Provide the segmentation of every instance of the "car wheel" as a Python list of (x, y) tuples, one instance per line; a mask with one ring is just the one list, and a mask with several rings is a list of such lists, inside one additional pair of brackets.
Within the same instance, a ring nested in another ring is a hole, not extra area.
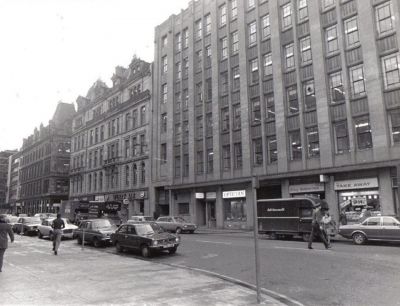
[(367, 239), (365, 235), (361, 233), (354, 233), (352, 236), (353, 242), (358, 245), (361, 245), (365, 243)]
[(43, 239), (43, 235), (39, 230), (38, 237), (39, 239)]
[(182, 229), (179, 227), (177, 228), (176, 229), (175, 233), (177, 234), (181, 234), (182, 233)]
[(168, 250), (169, 254), (175, 254), (177, 250), (177, 247), (174, 247)]
[(96, 237), (93, 239), (93, 243), (94, 247), (98, 248), (101, 247), (101, 241), (97, 238)]
[(78, 244), (82, 244), (82, 242), (83, 242), (81, 237), (79, 235), (77, 238), (77, 242)]
[(142, 256), (146, 258), (150, 257), (150, 250), (148, 246), (147, 245), (143, 245), (141, 248), (141, 252)]
[(117, 243), (116, 241), (116, 246), (115, 244), (117, 252), (123, 252), (123, 248), (118, 241)]

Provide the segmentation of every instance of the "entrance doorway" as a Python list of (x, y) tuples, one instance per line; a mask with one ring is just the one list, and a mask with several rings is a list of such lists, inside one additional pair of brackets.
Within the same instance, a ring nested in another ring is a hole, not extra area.
[(207, 201), (206, 204), (206, 213), (207, 219), (206, 217), (207, 227), (211, 228), (215, 228), (216, 226), (216, 221), (215, 206), (215, 202), (213, 201)]

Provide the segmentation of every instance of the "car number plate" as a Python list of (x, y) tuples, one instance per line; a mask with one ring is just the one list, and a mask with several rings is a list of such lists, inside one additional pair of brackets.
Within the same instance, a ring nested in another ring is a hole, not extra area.
[(165, 248), (171, 248), (175, 245), (171, 244), (168, 244), (163, 247)]

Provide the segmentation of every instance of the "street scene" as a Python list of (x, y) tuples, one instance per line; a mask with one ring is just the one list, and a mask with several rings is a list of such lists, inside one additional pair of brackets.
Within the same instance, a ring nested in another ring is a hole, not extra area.
[(400, 43), (400, 0), (79, 0), (0, 0), (0, 83), (3, 89), (0, 105), (0, 305), (274, 305), (351, 306), (400, 305)]

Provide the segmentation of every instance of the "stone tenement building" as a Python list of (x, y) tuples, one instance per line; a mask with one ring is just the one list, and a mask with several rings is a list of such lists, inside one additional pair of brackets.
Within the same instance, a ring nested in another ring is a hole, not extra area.
[(69, 183), (68, 176), (69, 172), (70, 150), (70, 144), (72, 128), (72, 118), (76, 112), (73, 104), (59, 102), (52, 119), (45, 128), (42, 124), (39, 129), (35, 128), (34, 133), (27, 138), (23, 140), (23, 145), (20, 151), (20, 176), (19, 176), (21, 188), (19, 201), (21, 205), (18, 210), (21, 213), (33, 214), (40, 212), (58, 212), (62, 200), (68, 200)]
[(309, 195), (326, 199), (337, 218), (340, 210), (345, 213), (350, 221), (359, 218), (361, 208), (367, 208), (385, 214), (399, 214), (399, 193), (397, 182), (400, 160), (400, 2), (394, 0), (200, 0), (190, 2), (189, 7), (157, 26), (155, 32), (155, 54), (153, 74), (152, 152), (152, 173), (155, 203), (163, 214), (181, 214), (201, 225), (245, 228), (253, 225), (254, 189), (259, 198), (290, 197)]
[(8, 166), (7, 189), (6, 199), (6, 203), (8, 207), (9, 212), (17, 213), (21, 206), (22, 205), (18, 202), (20, 190), (19, 174), (20, 166), (20, 154), (17, 150), (16, 152), (9, 157)]
[(17, 152), (18, 151), (12, 150), (7, 150), (0, 152), (0, 211), (4, 211), (6, 212), (9, 210), (9, 206), (7, 200), (7, 196), (8, 186), (7, 181), (9, 173), (9, 157)]
[(128, 68), (116, 67), (115, 73), (112, 78), (113, 86), (109, 89), (104, 82), (98, 81), (91, 87), (86, 96), (77, 98), (78, 110), (73, 122), (71, 165), (70, 178), (70, 200), (83, 203), (88, 201), (111, 202), (116, 201), (124, 204), (121, 211), (125, 214), (124, 218), (136, 214), (148, 214), (155, 209), (150, 207), (149, 196), (150, 172), (148, 146), (150, 137), (149, 126), (149, 111), (151, 95), (151, 64), (134, 57)]

